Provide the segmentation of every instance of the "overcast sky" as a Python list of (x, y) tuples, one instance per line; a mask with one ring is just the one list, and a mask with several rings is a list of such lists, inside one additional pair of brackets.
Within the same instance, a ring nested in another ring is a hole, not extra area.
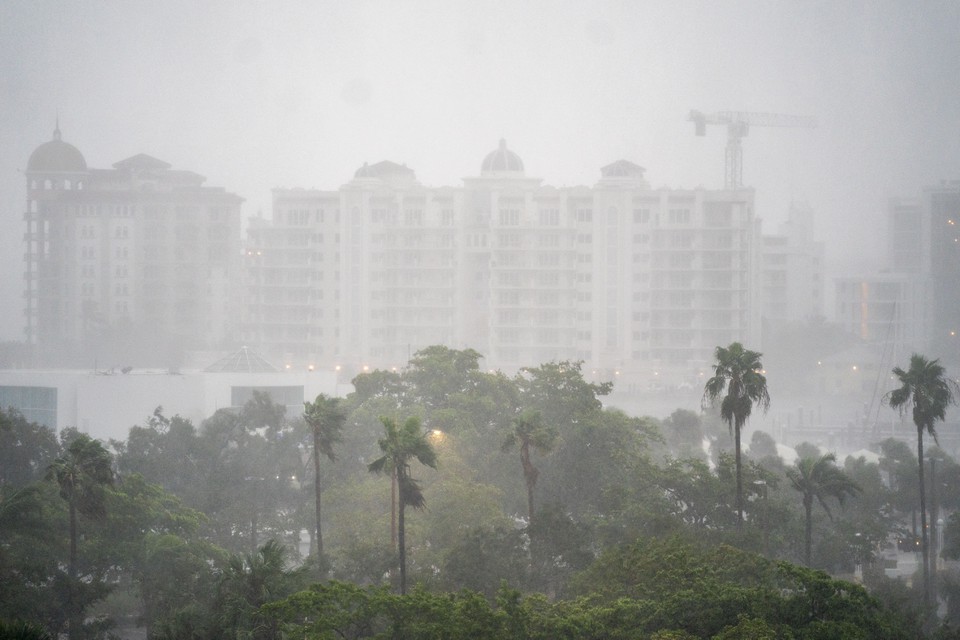
[(34, 147), (50, 139), (58, 111), (64, 140), (78, 146), (91, 167), (104, 168), (141, 151), (208, 177), (207, 185), (222, 186), (246, 198), (243, 215), (270, 214), (270, 189), (277, 186), (337, 189), (364, 163), (388, 159), (409, 165), (426, 186), (459, 185), (461, 177), (478, 175), (482, 159), (503, 137), (525, 162), (527, 173), (555, 186), (596, 183), (601, 166), (623, 157), (644, 166), (652, 186), (722, 188), (725, 129), (709, 127), (705, 138), (695, 137), (687, 112), (736, 110), (816, 116), (818, 129), (754, 128), (744, 142), (744, 182), (757, 189), (757, 209), (767, 232), (775, 232), (793, 199), (811, 203), (832, 274), (865, 272), (881, 266), (883, 208), (887, 197), (917, 194), (923, 186), (960, 177), (960, 2), (770, 2), (538, 2), (386, 1), (382, 2), (96, 1), (5, 0), (0, 9), (0, 296), (11, 301), (0, 316), (0, 339), (21, 339), (23, 169)]

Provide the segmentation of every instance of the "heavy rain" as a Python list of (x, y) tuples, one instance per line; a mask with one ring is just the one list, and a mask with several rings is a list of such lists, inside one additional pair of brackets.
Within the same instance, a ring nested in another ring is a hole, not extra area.
[(0, 295), (6, 303), (0, 318), (0, 637), (164, 639), (395, 638), (955, 638), (960, 620), (960, 313), (960, 5), (953, 3), (459, 1), (66, 3), (14, 0), (0, 5)]

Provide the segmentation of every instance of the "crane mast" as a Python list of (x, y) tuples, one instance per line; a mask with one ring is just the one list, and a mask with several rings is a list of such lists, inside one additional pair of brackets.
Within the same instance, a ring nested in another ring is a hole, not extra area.
[(695, 123), (695, 135), (705, 136), (707, 124), (719, 124), (727, 126), (728, 137), (725, 152), (725, 189), (742, 189), (742, 140), (748, 133), (751, 126), (774, 127), (794, 127), (813, 128), (818, 125), (813, 117), (767, 113), (736, 111), (725, 111), (709, 114), (694, 110), (689, 113), (688, 120)]

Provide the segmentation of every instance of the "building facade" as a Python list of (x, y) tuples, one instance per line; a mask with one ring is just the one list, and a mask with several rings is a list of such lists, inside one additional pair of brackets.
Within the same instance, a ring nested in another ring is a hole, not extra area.
[(924, 218), (929, 221), (929, 280), (931, 303), (931, 351), (951, 364), (960, 365), (960, 215), (960, 180), (943, 181), (940, 185), (926, 188), (922, 194)]
[(887, 272), (866, 276), (849, 276), (836, 279), (836, 297), (837, 321), (847, 332), (865, 342), (889, 346), (898, 356), (926, 348), (929, 340), (930, 310), (930, 297), (926, 281), (913, 274), (898, 272)]
[(960, 280), (960, 181), (954, 180), (925, 188), (918, 197), (890, 199), (887, 212), (887, 271), (881, 274), (858, 278), (845, 277), (837, 280), (837, 318), (852, 333), (867, 341), (892, 345), (898, 352), (908, 356), (910, 351), (922, 351), (949, 364), (960, 365), (960, 296), (956, 285)]
[(154, 364), (177, 365), (178, 353), (190, 349), (215, 347), (230, 338), (239, 309), (235, 287), (240, 275), (240, 198), (219, 188), (204, 186), (205, 177), (189, 171), (174, 170), (166, 162), (141, 154), (115, 163), (112, 169), (90, 169), (80, 151), (63, 140), (58, 126), (52, 140), (39, 146), (31, 155), (25, 172), (27, 183), (25, 258), (26, 338), (36, 349), (38, 363), (100, 360), (100, 366)]
[(727, 191), (650, 189), (643, 168), (624, 160), (603, 167), (594, 187), (555, 188), (527, 175), (521, 158), (502, 143), (482, 160), (478, 175), (464, 178), (462, 186), (432, 188), (418, 183), (413, 169), (387, 161), (361, 167), (350, 181), (335, 191), (288, 189), (274, 191), (273, 220), (251, 220), (245, 247), (243, 341), (287, 367), (341, 367), (348, 372), (403, 366), (414, 352), (432, 344), (475, 349), (484, 355), (487, 366), (508, 371), (553, 360), (582, 359), (587, 373), (607, 380), (619, 376), (627, 388), (642, 388), (660, 379), (695, 380), (711, 360), (715, 346), (737, 340), (756, 344), (760, 331), (759, 226), (750, 189)]
[(824, 313), (824, 244), (814, 239), (813, 228), (813, 212), (809, 205), (793, 203), (790, 208), (787, 221), (781, 225), (778, 234), (762, 236), (762, 311), (764, 322), (769, 326), (801, 323), (822, 317)]

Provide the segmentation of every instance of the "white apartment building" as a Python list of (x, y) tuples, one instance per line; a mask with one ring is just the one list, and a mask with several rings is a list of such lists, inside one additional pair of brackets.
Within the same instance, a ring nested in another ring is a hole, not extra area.
[(175, 170), (161, 160), (142, 154), (115, 163), (112, 169), (91, 169), (77, 148), (63, 141), (58, 126), (51, 140), (39, 146), (30, 156), (26, 171), (25, 296), (26, 341), (37, 348), (37, 361), (82, 362), (92, 365), (98, 357), (102, 367), (151, 364), (178, 365), (178, 352), (220, 346), (232, 337), (238, 306), (235, 286), (240, 274), (240, 197), (218, 188), (204, 186), (205, 177), (189, 171)]
[(824, 315), (824, 244), (813, 239), (813, 212), (809, 205), (793, 203), (790, 208), (787, 221), (781, 224), (777, 235), (764, 235), (762, 239), (762, 312), (764, 321), (770, 326), (801, 323)]
[(527, 175), (522, 160), (502, 142), (482, 160), (478, 176), (464, 178), (462, 187), (423, 187), (410, 168), (387, 161), (361, 167), (350, 181), (336, 191), (274, 190), (273, 220), (251, 220), (245, 252), (245, 304), (242, 340), (271, 359), (291, 367), (341, 367), (346, 373), (403, 366), (414, 352), (432, 344), (475, 349), (486, 356), (485, 365), (509, 371), (553, 360), (583, 359), (585, 371), (599, 379), (619, 378), (621, 388), (641, 389), (657, 380), (693, 380), (708, 367), (715, 346), (738, 340), (755, 345), (759, 339), (759, 226), (750, 189), (727, 191), (650, 189), (643, 168), (622, 159), (602, 168), (600, 180), (592, 187), (555, 188)]
[(891, 198), (887, 211), (887, 270), (880, 274), (857, 278), (847, 277), (837, 280), (837, 319), (852, 333), (867, 341), (891, 345), (900, 353), (920, 351), (949, 365), (960, 364), (960, 297), (957, 286), (960, 274), (960, 182), (955, 179), (924, 188), (918, 197)]

